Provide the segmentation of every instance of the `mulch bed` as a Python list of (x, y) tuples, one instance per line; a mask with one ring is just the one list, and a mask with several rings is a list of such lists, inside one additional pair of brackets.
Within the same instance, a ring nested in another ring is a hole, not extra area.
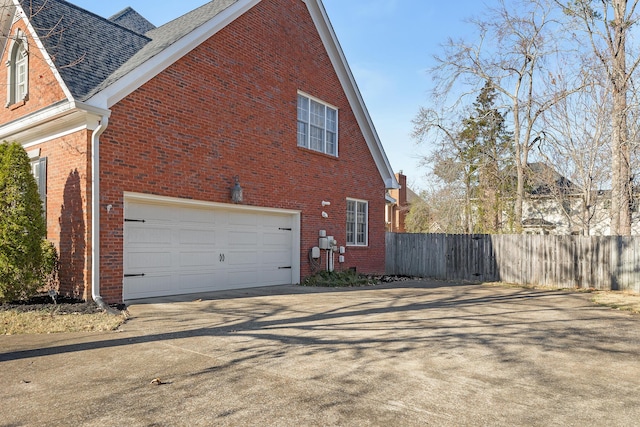
[[(68, 314), (72, 313), (83, 314), (91, 314), (104, 312), (94, 301), (85, 301), (61, 295), (56, 296), (55, 303), (52, 297), (47, 294), (39, 294), (27, 300), (0, 304), (0, 311), (6, 311), (13, 310), (19, 312), (42, 311), (54, 311), (58, 314)], [(112, 304), (111, 307), (120, 310), (126, 310), (125, 304)]]

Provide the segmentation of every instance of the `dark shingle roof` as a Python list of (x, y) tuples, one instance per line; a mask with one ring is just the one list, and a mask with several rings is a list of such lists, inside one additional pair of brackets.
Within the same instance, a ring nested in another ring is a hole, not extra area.
[(90, 96), (104, 89), (130, 72), (145, 62), (158, 54), (189, 33), (201, 26), (239, 0), (214, 0), (168, 23), (144, 34), (152, 40), (117, 70), (112, 74), (98, 87), (90, 94)]
[(139, 34), (144, 34), (149, 31), (156, 28), (156, 27), (140, 14), (130, 7), (128, 7), (109, 18), (109, 21), (113, 22), (121, 26), (131, 30)]
[(145, 22), (152, 25), (132, 9), (128, 8), (108, 20), (63, 0), (20, 0), (21, 4), (63, 79), (75, 99), (84, 101), (112, 84), (183, 37), (199, 27), (239, 0), (214, 0), (158, 28), (152, 28), (143, 35), (131, 29), (142, 31)]
[(82, 99), (137, 52), (150, 42), (150, 39), (89, 12), (63, 0), (21, 0), (20, 2), (40, 39), (74, 98)]

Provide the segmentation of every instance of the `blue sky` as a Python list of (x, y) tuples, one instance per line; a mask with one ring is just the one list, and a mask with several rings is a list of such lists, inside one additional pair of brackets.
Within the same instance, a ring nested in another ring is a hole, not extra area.
[[(408, 177), (409, 186), (415, 189), (426, 188), (425, 177), (429, 170), (419, 166), (419, 157), (428, 152), (429, 147), (417, 145), (410, 137), (412, 122), (420, 106), (428, 106), (431, 81), (425, 70), (433, 66), (433, 55), (440, 52), (439, 46), (449, 37), (458, 38), (469, 32), (469, 26), (464, 23), (464, 19), (482, 13), (484, 2), (477, 0), (457, 0), (445, 2), (434, 0), (322, 0), (343, 49), (392, 166), (396, 172), (402, 170)], [(158, 0), (69, 0), (73, 3), (107, 18), (130, 5), (155, 25), (161, 25), (207, 2), (203, 0), (182, 0), (178, 2), (165, 2), (160, 6)]]

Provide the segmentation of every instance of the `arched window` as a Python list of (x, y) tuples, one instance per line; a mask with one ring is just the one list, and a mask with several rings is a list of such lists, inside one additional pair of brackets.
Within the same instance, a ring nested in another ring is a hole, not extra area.
[(25, 35), (22, 31), (18, 30), (12, 40), (9, 59), (7, 63), (8, 71), (8, 86), (7, 107), (27, 100), (28, 96), (28, 47)]

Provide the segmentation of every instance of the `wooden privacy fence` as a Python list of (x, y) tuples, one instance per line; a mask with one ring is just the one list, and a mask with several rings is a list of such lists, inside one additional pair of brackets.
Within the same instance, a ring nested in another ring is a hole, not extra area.
[(562, 236), (540, 235), (468, 235), (386, 233), (386, 274), (428, 277), (446, 280), (495, 281), (526, 285), (542, 285), (558, 287), (593, 288), (603, 290), (624, 290), (640, 293), (640, 236), (627, 237), (615, 236)]

